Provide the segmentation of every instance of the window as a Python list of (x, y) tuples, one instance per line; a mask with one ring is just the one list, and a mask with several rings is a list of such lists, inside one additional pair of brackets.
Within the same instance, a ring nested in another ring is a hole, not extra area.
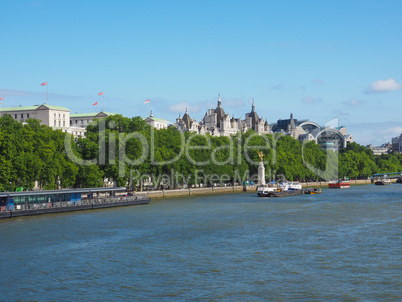
[(59, 128), (61, 125), (61, 121), (59, 121), (58, 125), (59, 123)]
[(56, 120), (54, 120), (54, 126), (56, 126)]
[(21, 120), (23, 118), (23, 114), (21, 114)]
[(27, 114), (27, 118), (29, 118), (29, 114)]
[(61, 114), (59, 114), (59, 118), (61, 118)]
[(15, 114), (15, 119), (17, 119), (17, 114)]
[(65, 127), (65, 121), (63, 121), (63, 127)]
[(81, 120), (81, 124), (83, 125), (83, 120)]
[(65, 118), (65, 114), (63, 114), (63, 118)]
[(75, 120), (75, 124), (78, 124), (78, 120)]

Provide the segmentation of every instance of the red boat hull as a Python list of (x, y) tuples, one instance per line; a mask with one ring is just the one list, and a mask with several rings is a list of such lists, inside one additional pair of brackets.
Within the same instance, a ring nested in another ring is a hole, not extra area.
[(348, 182), (339, 182), (335, 183), (329, 183), (328, 186), (330, 188), (340, 188), (338, 189), (348, 188), (350, 187), (350, 183)]

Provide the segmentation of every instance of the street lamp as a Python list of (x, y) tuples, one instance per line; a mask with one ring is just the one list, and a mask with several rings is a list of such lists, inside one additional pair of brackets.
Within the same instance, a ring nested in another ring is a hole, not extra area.
[(11, 181), (9, 182), (10, 188), (10, 193), (12, 189), (11, 188), (12, 182)]

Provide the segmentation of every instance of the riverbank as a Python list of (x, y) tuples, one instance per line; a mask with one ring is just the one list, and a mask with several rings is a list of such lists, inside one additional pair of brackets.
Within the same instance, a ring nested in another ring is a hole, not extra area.
[(223, 194), (243, 192), (244, 191), (249, 191), (256, 190), (256, 186), (247, 186), (248, 189), (244, 190), (244, 186), (227, 186), (225, 187), (214, 187), (196, 188), (180, 189), (168, 190), (164, 190), (144, 191), (135, 193), (136, 196), (146, 196), (150, 198), (157, 198), (172, 197), (181, 196), (202, 195)]
[[(165, 190), (159, 190), (136, 192), (135, 195), (138, 196), (146, 196), (150, 198), (160, 198), (181, 196), (202, 195), (224, 194), (244, 192), (254, 192), (258, 189), (256, 185), (250, 185), (246, 186), (236, 186), (216, 187), (194, 188), (183, 189)], [(306, 182), (300, 183), (303, 188), (314, 188), (318, 187), (327, 188), (329, 182), (319, 181), (317, 182)], [(372, 184), (370, 178), (365, 180), (354, 180), (350, 181), (350, 185), (365, 185)], [(395, 184), (396, 179), (390, 180)]]

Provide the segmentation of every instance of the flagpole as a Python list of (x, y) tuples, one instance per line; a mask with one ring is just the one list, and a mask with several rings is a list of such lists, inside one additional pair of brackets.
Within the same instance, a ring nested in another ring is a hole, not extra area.
[(46, 84), (47, 90), (47, 106), (48, 104), (48, 84)]
[(104, 98), (104, 94), (102, 95), (103, 103), (103, 113), (105, 110), (105, 105)]

